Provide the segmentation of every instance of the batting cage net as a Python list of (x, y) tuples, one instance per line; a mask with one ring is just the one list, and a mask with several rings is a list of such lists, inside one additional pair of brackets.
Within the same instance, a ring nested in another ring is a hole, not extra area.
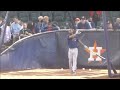
[[(13, 15), (12, 16), (13, 13), (9, 13), (9, 11), (7, 11), (5, 18), (2, 23), (0, 25), (4, 27), (3, 32), (0, 26), (0, 30), (0, 59), (0, 70), (2, 71), (9, 70), (7, 71), (14, 70), (37, 69), (43, 69), (41, 68), (50, 69), (58, 69), (62, 68), (67, 69), (69, 68), (68, 51), (68, 31), (72, 25), (72, 27), (74, 26), (74, 22), (72, 19), (76, 18), (78, 16), (84, 16), (87, 14), (88, 16), (85, 17), (89, 17), (89, 13), (90, 12), (82, 12), (81, 14), (77, 12), (67, 11), (60, 12), (48, 11), (50, 12), (40, 11), (36, 15), (34, 11), (29, 11), (19, 12), (19, 14), (17, 14), (17, 11), (13, 12), (18, 16), (18, 18), (14, 18), (14, 20), (20, 19), (20, 20), (18, 20), (20, 25), (22, 24), (21, 20), (24, 22), (31, 20), (36, 22), (40, 15), (46, 16), (47, 15), (50, 20), (54, 21), (52, 23), (48, 23), (48, 26), (49, 30), (45, 32), (40, 32), (32, 33), (32, 35), (23, 38), (19, 38), (18, 40), (8, 47), (6, 49), (2, 50), (2, 46), (4, 42), (5, 32), (6, 34), (6, 28), (8, 27), (7, 23)], [(77, 64), (77, 68), (79, 69), (84, 68), (105, 69), (111, 70), (110, 66), (116, 68), (113, 70), (115, 73), (115, 69), (120, 69), (120, 31), (119, 29), (111, 30), (113, 29), (108, 30), (104, 28), (106, 22), (104, 18), (100, 17), (104, 23), (102, 23), (100, 27), (95, 27), (95, 29), (75, 29), (78, 31), (77, 35), (79, 40), (78, 51)], [(107, 11), (107, 17), (110, 16), (106, 19), (111, 19), (112, 21), (114, 15), (109, 15)], [(51, 27), (57, 27), (57, 30), (51, 30), (50, 26), (51, 24)], [(109, 37), (106, 40), (105, 35), (106, 37), (105, 33), (107, 33)], [(107, 41), (109, 45), (104, 45), (106, 44), (105, 42)], [(5, 14), (2, 12), (0, 12), (0, 15)], [(108, 53), (108, 47), (109, 49), (109, 56)], [(59, 22), (58, 23), (54, 22), (55, 21)], [(118, 21), (120, 20), (118, 17)], [(13, 22), (11, 22), (12, 26)], [(85, 21), (88, 22), (88, 20)], [(12, 39), (14, 38), (13, 36)]]

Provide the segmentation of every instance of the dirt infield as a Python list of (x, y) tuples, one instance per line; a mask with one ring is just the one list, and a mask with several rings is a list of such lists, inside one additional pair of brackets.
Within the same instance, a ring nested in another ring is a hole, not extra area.
[[(68, 69), (36, 69), (32, 70), (28, 70), (18, 71), (4, 72), (0, 72), (0, 79), (110, 79), (108, 76), (107, 72), (109, 71), (106, 70), (94, 69), (90, 70), (88, 69), (82, 70), (84, 69), (79, 69), (78, 68), (77, 73), (76, 75), (72, 75)], [(118, 73), (120, 73), (120, 70), (117, 70)], [(120, 79), (120, 77), (118, 77), (115, 79)]]

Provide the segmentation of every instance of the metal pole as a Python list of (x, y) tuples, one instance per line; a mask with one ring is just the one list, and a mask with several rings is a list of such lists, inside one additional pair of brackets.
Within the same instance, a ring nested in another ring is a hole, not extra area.
[(109, 55), (110, 55), (109, 52), (109, 45), (108, 40), (109, 42), (108, 35), (107, 27), (106, 16), (106, 12), (104, 11), (102, 11), (103, 22), (104, 28), (104, 34), (105, 40), (106, 52), (107, 50), (106, 55), (107, 53), (106, 57), (107, 61), (108, 75), (110, 77), (112, 77), (111, 70), (110, 58)]

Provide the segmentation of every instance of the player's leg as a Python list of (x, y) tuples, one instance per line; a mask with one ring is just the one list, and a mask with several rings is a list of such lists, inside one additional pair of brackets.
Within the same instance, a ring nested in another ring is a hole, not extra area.
[(73, 60), (73, 69), (72, 67), (73, 72), (75, 72), (77, 68), (77, 61), (78, 53), (78, 49), (76, 49), (78, 48), (74, 49)]
[(72, 66), (73, 60), (72, 62), (73, 58), (72, 59), (73, 56), (71, 48), (70, 50), (69, 48), (68, 53), (69, 65), (69, 69), (72, 70)]

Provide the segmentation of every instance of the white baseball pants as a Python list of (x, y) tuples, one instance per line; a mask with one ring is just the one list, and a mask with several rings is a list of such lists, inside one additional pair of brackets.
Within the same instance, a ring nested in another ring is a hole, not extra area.
[(74, 49), (69, 48), (68, 53), (69, 65), (70, 70), (75, 71), (77, 68), (77, 62), (78, 52), (78, 48), (72, 48)]

